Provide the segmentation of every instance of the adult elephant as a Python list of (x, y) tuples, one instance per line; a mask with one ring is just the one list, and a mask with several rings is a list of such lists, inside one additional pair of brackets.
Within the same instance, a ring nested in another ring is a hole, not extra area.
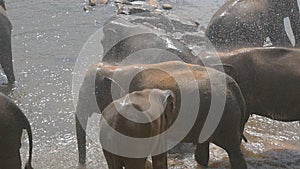
[(6, 96), (0, 93), (0, 164), (1, 168), (6, 169), (21, 169), (21, 161), (20, 154), (19, 150), (21, 146), (21, 138), (23, 129), (26, 129), (29, 139), (29, 159), (26, 164), (25, 169), (32, 169), (31, 163), (32, 155), (32, 134), (30, 124), (28, 120), (21, 110), (17, 106), (17, 105)]
[(291, 47), (292, 45), (285, 31), (284, 20), (285, 17), (289, 17), (292, 29), (295, 39), (295, 47), (300, 47), (300, 15), (297, 0), (290, 0), (286, 1), (280, 0), (262, 0), (258, 1), (248, 0), (229, 0), (215, 13), (207, 27), (206, 35), (218, 51), (228, 51), (245, 47), (262, 47), (268, 36), (273, 46)]
[(7, 77), (8, 81), (9, 84), (13, 84), (15, 82), (15, 78), (13, 70), (12, 56), (11, 41), (11, 34), (12, 26), (10, 21), (6, 13), (6, 10), (5, 5), (3, 0), (0, 0), (0, 63), (3, 69), (3, 70)]
[[(209, 157), (208, 150), (208, 143), (212, 142), (226, 150), (229, 155), (230, 161), (233, 169), (243, 169), (247, 168), (245, 160), (240, 150), (240, 146), (243, 133), (245, 119), (246, 121), (244, 100), (239, 87), (233, 79), (225, 74), (215, 70), (196, 65), (192, 65), (176, 61), (155, 64), (139, 64), (128, 66), (115, 66), (104, 64), (98, 64), (91, 66), (86, 74), (84, 81), (81, 87), (76, 109), (76, 126), (79, 155), (79, 168), (85, 168), (86, 152), (86, 129), (88, 118), (94, 113), (100, 113), (114, 100), (120, 98), (123, 94), (125, 90), (124, 83), (130, 79), (129, 92), (138, 91), (146, 89), (153, 89), (170, 90), (174, 93), (176, 102), (175, 107), (175, 113), (172, 117), (183, 114), (190, 119), (180, 124), (176, 131), (172, 130), (175, 136), (183, 134), (183, 137), (177, 139), (186, 142), (195, 143), (197, 146), (195, 153), (196, 160), (200, 165), (207, 166)], [(166, 161), (158, 163), (154, 168), (166, 168)], [(204, 122), (210, 117), (220, 117), (220, 119), (215, 119), (209, 122)], [(218, 113), (213, 116), (209, 115), (210, 107), (213, 107), (213, 112)], [(166, 159), (166, 153), (156, 156), (160, 159)], [(210, 133), (206, 130), (211, 130), (212, 134), (204, 136), (201, 133)], [(218, 107), (224, 103), (224, 106), (219, 111)], [(212, 127), (215, 123), (216, 130)], [(216, 103), (211, 101), (215, 98)], [(213, 125), (208, 128), (207, 124)], [(233, 119), (236, 122), (232, 123)], [(198, 141), (201, 137), (201, 142)]]
[(113, 19), (104, 25), (103, 30), (103, 37), (101, 41), (103, 48), (103, 60), (101, 61), (108, 63), (116, 65), (120, 64), (122, 61), (124, 65), (124, 63), (128, 57), (136, 55), (143, 56), (141, 57), (137, 57), (134, 59), (129, 58), (130, 62), (125, 64), (151, 63), (154, 59), (156, 63), (157, 62), (162, 62), (168, 60), (181, 60), (187, 63), (195, 63), (197, 59), (192, 53), (186, 44), (167, 35), (154, 29), (151, 29), (141, 24), (132, 23), (122, 18), (117, 17)]
[(214, 57), (202, 58), (202, 60), (212, 67), (219, 68), (217, 67), (224, 66), (225, 72), (234, 78), (238, 83), (246, 100), (247, 110), (247, 115), (255, 114), (267, 117), (276, 120), (289, 122), (292, 121), (300, 121), (300, 106), (299, 102), (300, 98), (300, 49), (288, 48), (271, 47), (269, 48), (249, 48), (241, 49), (226, 53), (218, 53), (219, 57), (224, 65), (215, 65)]

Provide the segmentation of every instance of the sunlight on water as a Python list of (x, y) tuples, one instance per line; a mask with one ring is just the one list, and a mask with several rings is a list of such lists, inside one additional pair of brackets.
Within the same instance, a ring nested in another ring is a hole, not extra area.
[[(74, 169), (77, 163), (77, 145), (75, 133), (74, 108), (72, 101), (71, 88), (72, 73), (79, 51), (84, 43), (113, 13), (115, 9), (110, 6), (100, 7), (86, 14), (82, 9), (86, 2), (77, 0), (63, 1), (33, 1), (13, 0), (6, 3), (14, 28), (12, 36), (14, 63), (17, 81), (16, 87), (11, 96), (24, 112), (31, 123), (34, 136), (34, 145), (33, 166), (37, 169)], [(246, 150), (244, 152), (249, 168), (284, 168), (293, 169), (300, 168), (300, 131), (299, 123), (283, 123), (254, 115), (246, 125), (245, 134), (249, 142), (243, 144)], [(226, 0), (179, 0), (171, 13), (191, 17), (205, 27), (213, 14)], [(106, 162), (103, 156), (101, 147), (88, 138), (88, 158), (87, 163), (88, 169), (107, 168)], [(193, 153), (171, 154), (168, 162), (171, 169), (190, 169), (197, 168)], [(229, 167), (228, 158), (226, 152), (212, 144), (210, 154), (210, 168), (220, 169)], [(24, 133), (21, 150), (23, 162), (28, 158), (28, 136)]]

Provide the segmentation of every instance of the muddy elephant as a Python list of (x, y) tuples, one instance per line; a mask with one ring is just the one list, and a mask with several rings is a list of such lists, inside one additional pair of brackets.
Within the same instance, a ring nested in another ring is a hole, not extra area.
[(229, 0), (213, 15), (207, 27), (206, 35), (218, 51), (228, 51), (245, 47), (263, 47), (267, 37), (269, 37), (273, 46), (292, 47), (292, 45), (285, 31), (284, 20), (285, 17), (289, 17), (292, 29), (295, 39), (295, 47), (300, 47), (300, 15), (297, 0), (290, 0), (286, 1), (278, 0), (263, 0), (259, 1), (247, 0)]
[(241, 89), (245, 99), (247, 108), (247, 116), (255, 114), (267, 117), (276, 120), (289, 122), (292, 121), (300, 121), (300, 106), (299, 102), (300, 98), (300, 49), (289, 48), (269, 47), (271, 48), (249, 48), (241, 49), (226, 53), (219, 53), (219, 57), (224, 65), (214, 65), (214, 57), (203, 58), (207, 64), (211, 59), (211, 63), (206, 65), (217, 68), (220, 66), (224, 66), (225, 72), (234, 78), (237, 82)]
[[(195, 153), (196, 160), (200, 165), (207, 166), (209, 157), (209, 150), (208, 143), (212, 142), (226, 150), (229, 155), (230, 161), (233, 169), (242, 169), (247, 168), (245, 160), (240, 150), (241, 138), (242, 140), (245, 117), (245, 103), (239, 87), (233, 79), (225, 74), (210, 68), (205, 68), (201, 66), (175, 61), (156, 64), (139, 64), (128, 66), (114, 66), (101, 63), (91, 66), (87, 72), (80, 90), (76, 110), (76, 126), (79, 155), (79, 166), (85, 166), (86, 154), (86, 129), (88, 118), (94, 113), (100, 113), (114, 100), (118, 99), (126, 93), (126, 88), (121, 82), (131, 79), (128, 88), (128, 93), (145, 89), (152, 89), (171, 90), (175, 95), (176, 104), (175, 105), (175, 116), (183, 114), (190, 119), (182, 123), (178, 129), (171, 134), (174, 137), (183, 132), (185, 137), (178, 139), (184, 142), (191, 143), (195, 143), (197, 146)], [(214, 120), (210, 123), (205, 123), (206, 119), (213, 116), (209, 116), (210, 107), (214, 107), (211, 101), (214, 97), (217, 98), (217, 105), (222, 105), (221, 97), (225, 100), (223, 109), (219, 111), (215, 110), (213, 112), (222, 114), (218, 120)], [(210, 130), (211, 134), (204, 136), (201, 142), (198, 139), (202, 138), (202, 134), (205, 129), (213, 129), (206, 126), (206, 124), (213, 124), (217, 121), (221, 122), (215, 125), (216, 130)], [(153, 168), (167, 168), (165, 161), (157, 163)], [(166, 152), (160, 156), (166, 158)], [(212, 78), (216, 80), (213, 83)], [(224, 81), (221, 80), (224, 76)], [(190, 126), (190, 128), (185, 127)]]
[(0, 93), (0, 164), (0, 168), (7, 169), (21, 169), (21, 161), (20, 154), (19, 150), (21, 146), (21, 138), (23, 129), (26, 129), (29, 139), (29, 158), (26, 164), (25, 169), (32, 169), (31, 163), (32, 155), (32, 134), (30, 124), (28, 120), (21, 110), (17, 106), (17, 105), (6, 96)]
[(7, 77), (8, 81), (9, 84), (13, 84), (15, 82), (15, 78), (13, 70), (12, 54), (11, 43), (11, 35), (12, 25), (6, 13), (4, 2), (3, 0), (0, 0), (0, 63), (3, 70)]

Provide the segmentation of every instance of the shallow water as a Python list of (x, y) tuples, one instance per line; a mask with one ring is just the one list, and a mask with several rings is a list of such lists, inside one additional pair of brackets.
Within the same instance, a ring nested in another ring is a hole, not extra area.
[[(72, 72), (78, 55), (86, 40), (98, 29), (102, 26), (105, 21), (113, 15), (115, 8), (110, 5), (99, 7), (88, 13), (82, 10), (85, 4), (84, 0), (70, 0), (66, 1), (58, 0), (47, 1), (43, 0), (38, 1), (34, 0), (7, 0), (8, 14), (13, 22), (13, 54), (16, 77), (18, 82), (12, 96), (31, 122), (34, 135), (34, 147), (33, 166), (37, 169), (53, 169), (60, 168), (67, 169), (74, 168), (77, 162), (77, 150), (75, 135), (74, 108), (72, 100)], [(249, 121), (245, 130), (249, 143), (244, 143), (245, 148), (244, 152), (249, 168), (282, 168), (296, 169), (300, 168), (300, 128), (299, 123), (282, 123), (254, 115)], [(214, 11), (223, 4), (225, 0), (172, 0), (178, 4), (169, 12), (190, 17), (198, 21), (201, 25), (206, 26)], [(99, 145), (91, 140), (88, 143), (88, 168), (92, 169), (99, 168), (107, 168)], [(192, 154), (188, 153), (184, 155), (170, 154), (169, 162), (170, 168), (197, 168)], [(212, 146), (210, 168), (229, 168), (229, 163), (225, 152), (215, 146)], [(22, 144), (22, 159), (27, 159), (28, 142), (25, 135)]]

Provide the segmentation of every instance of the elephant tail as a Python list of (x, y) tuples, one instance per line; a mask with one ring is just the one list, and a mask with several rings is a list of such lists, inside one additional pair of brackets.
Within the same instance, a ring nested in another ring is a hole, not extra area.
[(25, 122), (25, 128), (27, 132), (29, 140), (29, 157), (27, 162), (25, 166), (25, 169), (33, 169), (31, 164), (32, 160), (32, 153), (33, 145), (32, 136), (32, 132), (30, 124), (28, 120), (25, 116), (24, 114), (25, 120), (24, 118)]
[(247, 121), (249, 116), (247, 116), (246, 103), (244, 97), (240, 88), (237, 83), (234, 79), (232, 79), (232, 83), (231, 85), (234, 92), (236, 98), (239, 104), (241, 112), (241, 121), (240, 130), (242, 138), (245, 142), (249, 142), (248, 141), (244, 134), (243, 135), (244, 129), (244, 127)]
[(29, 157), (27, 162), (25, 166), (25, 169), (33, 169), (31, 164), (32, 160), (32, 153), (33, 145), (32, 136), (32, 132), (30, 124), (27, 118), (21, 110), (17, 107), (17, 118), (19, 122), (19, 124), (23, 124), (22, 127), (23, 130), (24, 128), (27, 132), (29, 141)]

